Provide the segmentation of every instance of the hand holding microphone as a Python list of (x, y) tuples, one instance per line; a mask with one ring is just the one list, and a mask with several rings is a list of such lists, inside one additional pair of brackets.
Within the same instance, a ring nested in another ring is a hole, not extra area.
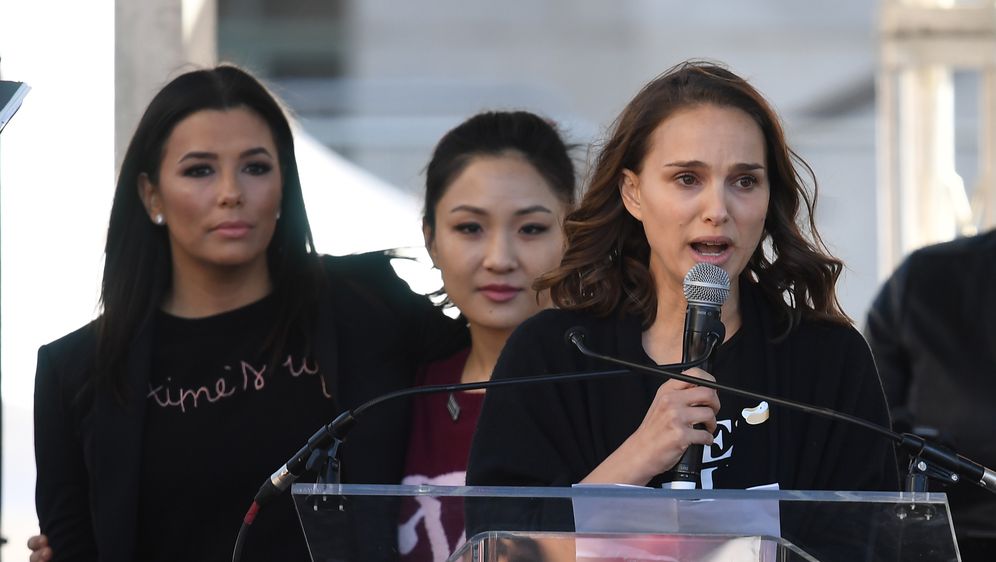
[[(720, 407), (720, 401), (714, 389), (671, 378), (659, 387), (650, 406), (638, 428), (610, 456), (585, 478), (585, 483), (624, 483), (636, 485), (645, 485), (654, 477), (673, 468), (690, 446), (697, 444), (701, 455), (701, 445), (711, 444), (716, 427), (716, 415)], [(713, 381), (713, 376), (697, 367), (684, 371), (686, 375)]]
[[(730, 280), (726, 271), (719, 267), (708, 263), (697, 263), (687, 273), (683, 282), (683, 290), (687, 303), (682, 346), (682, 361), (706, 359), (702, 366), (705, 371), (712, 371), (714, 350), (725, 340), (725, 327), (720, 318), (721, 308), (730, 294)], [(672, 482), (665, 483), (664, 487), (674, 489), (696, 489), (699, 485), (701, 464), (703, 453), (703, 442), (691, 440), (686, 450), (674, 467)], [(712, 433), (715, 429), (715, 417), (710, 432), (710, 444)], [(708, 345), (710, 338), (716, 342), (712, 348)], [(700, 430), (706, 426), (695, 426)]]
[[(715, 390), (675, 379), (671, 379), (660, 386), (640, 426), (619, 448), (585, 478), (584, 482), (621, 482), (644, 485), (655, 476), (673, 468), (672, 481), (664, 484), (667, 489), (693, 489), (697, 487), (704, 445), (712, 443), (720, 402)], [(702, 368), (690, 368), (683, 374), (712, 381), (716, 380), (709, 372), (712, 367), (712, 353), (725, 339), (725, 328), (720, 319), (720, 311), (730, 292), (729, 275), (722, 269), (709, 263), (698, 263), (689, 270), (684, 279), (683, 290), (688, 303), (684, 324), (682, 352), (682, 363), (703, 360)]]

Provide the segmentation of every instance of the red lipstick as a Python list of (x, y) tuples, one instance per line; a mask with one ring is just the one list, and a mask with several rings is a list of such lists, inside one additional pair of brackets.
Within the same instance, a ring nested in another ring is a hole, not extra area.
[(494, 302), (500, 303), (509, 301), (516, 297), (522, 290), (521, 288), (505, 284), (490, 284), (482, 286), (478, 289), (485, 297)]

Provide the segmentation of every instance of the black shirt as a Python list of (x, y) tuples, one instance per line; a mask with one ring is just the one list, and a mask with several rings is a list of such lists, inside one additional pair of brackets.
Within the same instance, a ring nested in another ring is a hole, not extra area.
[[(582, 480), (637, 430), (662, 381), (657, 376), (637, 375), (550, 384), (493, 388), (487, 394), (471, 450), (467, 478), (468, 485), (569, 486)], [(721, 392), (720, 435), (724, 445), (710, 447), (712, 474), (713, 488), (747, 488), (777, 483), (780, 489), (813, 490), (896, 490), (899, 484), (891, 441), (865, 429), (780, 408), (773, 408), (764, 422), (751, 426), (742, 408), (759, 406)], [(771, 312), (750, 282), (741, 282), (742, 329), (721, 347), (712, 374), (719, 380), (745, 389), (846, 412), (886, 427), (890, 423), (882, 388), (866, 343), (852, 326), (805, 320), (786, 336), (778, 338)], [(640, 319), (620, 312), (603, 319), (575, 311), (546, 310), (521, 325), (508, 340), (496, 367), (493, 379), (611, 369), (615, 366), (584, 356), (563, 341), (565, 332), (576, 325), (587, 330), (587, 346), (603, 354), (645, 364), (651, 361), (643, 349)], [(467, 535), (487, 530), (573, 530), (573, 514), (568, 503), (539, 500), (467, 502)], [(835, 516), (810, 517), (789, 505), (781, 512), (783, 537), (805, 546), (820, 559), (853, 560), (869, 551), (894, 549), (895, 544), (860, 535), (853, 544), (837, 545), (835, 525), (847, 522)], [(670, 479), (660, 474), (649, 483), (652, 487)], [(733, 431), (725, 434), (724, 419)]]
[[(496, 388), (488, 392), (471, 451), (467, 482), (471, 485), (569, 486), (582, 480), (638, 428), (662, 380), (655, 376), (637, 375), (567, 383)], [(866, 343), (853, 327), (806, 320), (785, 337), (777, 339), (772, 314), (755, 288), (745, 281), (741, 285), (742, 332), (720, 348), (719, 362), (712, 373), (717, 379), (750, 390), (835, 409), (887, 426), (889, 419), (881, 384)], [(782, 409), (772, 409), (766, 422), (746, 428), (743, 408), (759, 406), (720, 392), (722, 407), (718, 420), (739, 421), (733, 429), (733, 453), (716, 469), (714, 487), (743, 488), (778, 483), (781, 489), (843, 490), (897, 490), (898, 482), (892, 444), (877, 434), (853, 426)], [(599, 319), (580, 312), (548, 310), (523, 323), (509, 339), (495, 368), (494, 379), (609, 369), (613, 366), (588, 358), (563, 343), (565, 330), (579, 324), (587, 329), (589, 346), (600, 352), (638, 362), (650, 362), (642, 346), (640, 319), (621, 313)], [(856, 460), (854, 450), (863, 452)]]
[[(314, 357), (302, 355), (300, 344), (280, 354), (274, 370), (272, 354), (262, 348), (277, 312), (273, 298), (268, 297), (248, 306), (207, 318), (183, 319), (160, 312), (157, 317), (147, 400), (140, 486), (137, 555), (139, 560), (229, 560), (241, 521), (261, 482), (298, 450), (314, 431), (334, 417), (333, 402)], [(262, 512), (252, 529), (243, 560), (309, 560), (290, 494), (284, 494)], [(199, 481), (207, 486), (195, 487), (179, 484)], [(184, 537), (183, 541), (167, 540), (163, 537)]]
[[(736, 395), (724, 394), (721, 398), (721, 407), (716, 417), (717, 427), (712, 445), (704, 448), (700, 474), (702, 488), (747, 488), (765, 484), (776, 483), (776, 478), (762, 459), (769, 459), (772, 440), (767, 424), (769, 419), (762, 413), (752, 415), (751, 412), (768, 410), (768, 405)], [(757, 346), (758, 330), (744, 326), (716, 350), (713, 369), (718, 382), (737, 388), (751, 388), (756, 386), (755, 381), (763, 380), (763, 364), (757, 361), (757, 355), (750, 352), (751, 348)], [(746, 457), (748, 462), (739, 462), (742, 457)]]

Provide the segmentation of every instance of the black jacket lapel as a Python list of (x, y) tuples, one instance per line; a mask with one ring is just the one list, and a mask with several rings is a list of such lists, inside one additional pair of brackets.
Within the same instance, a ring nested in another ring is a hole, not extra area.
[(319, 370), (325, 382), (325, 387), (333, 398), (333, 407), (337, 413), (342, 407), (341, 391), (338, 373), (339, 356), (337, 334), (334, 309), (331, 297), (327, 294), (332, 292), (327, 290), (320, 300), (314, 339), (311, 345), (318, 363)]
[(97, 393), (96, 402), (95, 454), (96, 481), (95, 486), (96, 538), (101, 560), (126, 562), (134, 559), (135, 554), (142, 451), (142, 443), (151, 356), (152, 334), (151, 328), (147, 322), (139, 332), (128, 355), (126, 401), (122, 406), (110, 392)]

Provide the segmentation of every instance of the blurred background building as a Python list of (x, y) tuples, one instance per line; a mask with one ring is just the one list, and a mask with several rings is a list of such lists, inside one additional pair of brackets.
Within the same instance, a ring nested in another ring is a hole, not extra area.
[[(33, 507), (32, 398), (35, 349), (95, 317), (103, 243), (117, 162), (144, 106), (163, 83), (191, 66), (229, 60), (264, 77), (297, 117), (299, 155), (310, 216), (320, 251), (334, 253), (420, 244), (419, 200), (424, 167), (435, 143), (444, 132), (480, 109), (525, 108), (555, 119), (574, 144), (581, 170), (614, 116), (645, 82), (678, 62), (691, 58), (724, 61), (768, 96), (785, 121), (791, 146), (812, 166), (820, 183), (817, 222), (826, 243), (848, 266), (839, 288), (844, 311), (860, 322), (882, 278), (911, 248), (993, 225), (993, 135), (994, 2), (943, 2), (945, 20), (931, 1), (839, 0), (835, 2), (627, 0), (466, 1), (308, 0), (53, 0), (4, 4), (0, 10), (0, 72), (3, 78), (28, 82), (34, 89), (0, 141), (0, 226), (3, 425), (2, 531), (12, 542), (2, 554), (9, 559), (23, 559), (25, 538), (37, 530)], [(429, 292), (434, 281), (412, 276), (415, 287)]]

